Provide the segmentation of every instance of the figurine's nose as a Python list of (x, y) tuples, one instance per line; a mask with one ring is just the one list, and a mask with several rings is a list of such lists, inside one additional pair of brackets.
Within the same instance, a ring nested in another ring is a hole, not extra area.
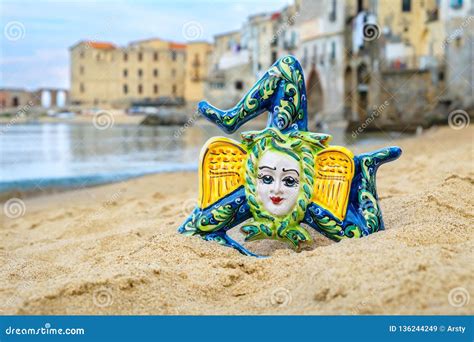
[(272, 189), (275, 195), (276, 194), (281, 194), (282, 192), (282, 186), (281, 181), (278, 180), (273, 183), (273, 189)]

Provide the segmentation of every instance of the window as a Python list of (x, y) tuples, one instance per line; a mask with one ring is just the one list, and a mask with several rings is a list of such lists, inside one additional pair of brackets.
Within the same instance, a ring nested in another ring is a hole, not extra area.
[(175, 77), (176, 75), (176, 69), (172, 69), (171, 72), (172, 77)]
[(458, 9), (462, 8), (463, 4), (463, 0), (450, 0), (450, 7), (454, 9)]
[(334, 63), (336, 58), (336, 45), (334, 41), (331, 42), (331, 46), (330, 59), (333, 64)]
[(272, 59), (271, 63), (274, 63), (277, 59), (277, 53), (276, 51), (272, 51), (271, 56), (271, 61)]
[(154, 61), (158, 61), (159, 57), (158, 52), (154, 52), (153, 57), (153, 59)]
[(123, 77), (127, 77), (128, 75), (128, 71), (129, 70), (125, 69), (123, 71)]
[(333, 22), (336, 21), (336, 6), (337, 8), (336, 0), (332, 0), (331, 3), (329, 15), (329, 20)]
[(83, 75), (84, 73), (84, 66), (80, 66), (80, 74)]
[(84, 54), (85, 56), (84, 51), (80, 51), (80, 57), (81, 59), (84, 58)]
[(142, 77), (143, 76), (143, 72), (142, 69), (138, 69), (138, 77)]
[(123, 55), (123, 59), (125, 62), (128, 61), (128, 53), (125, 52)]
[(153, 75), (154, 77), (158, 77), (158, 69), (154, 69), (153, 71)]
[(402, 0), (402, 11), (405, 12), (410, 12), (411, 10), (411, 0)]
[(194, 55), (193, 64), (194, 67), (199, 67), (200, 65), (200, 63), (199, 54), (195, 53)]
[(143, 54), (144, 53), (140, 52), (138, 54), (138, 60), (140, 63), (143, 59)]
[(143, 86), (141, 85), (142, 84), (138, 85), (138, 94), (142, 94), (143, 90)]
[(303, 68), (306, 68), (307, 65), (308, 55), (307, 47), (305, 45), (303, 52), (302, 64)]
[(158, 85), (156, 84), (154, 84), (153, 89), (154, 94), (158, 94)]
[(85, 92), (85, 88), (83, 83), (80, 83), (80, 92), (83, 93)]
[(173, 84), (172, 87), (172, 92), (173, 96), (176, 96), (177, 88), (175, 84)]
[(129, 85), (125, 84), (123, 86), (123, 93), (126, 94), (128, 93), (128, 86)]
[(243, 82), (241, 80), (237, 80), (235, 83), (235, 89), (238, 90), (242, 90), (243, 88)]
[(216, 89), (220, 89), (224, 88), (224, 83), (220, 82), (212, 82), (211, 85), (212, 88)]
[(172, 51), (171, 54), (172, 61), (176, 61), (177, 57), (177, 53), (174, 51)]
[(313, 50), (312, 61), (311, 61), (313, 66), (315, 66), (317, 63), (317, 55), (318, 53), (317, 46), (316, 43), (313, 47)]
[(443, 71), (440, 71), (438, 75), (438, 80), (440, 81), (444, 81), (445, 78), (444, 73)]

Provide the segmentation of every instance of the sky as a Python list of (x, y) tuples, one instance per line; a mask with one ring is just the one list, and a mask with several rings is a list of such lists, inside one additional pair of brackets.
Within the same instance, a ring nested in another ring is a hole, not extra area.
[(0, 87), (25, 88), (31, 90), (42, 87), (69, 88), (69, 47), (81, 40), (91, 40), (108, 41), (120, 45), (125, 45), (131, 41), (156, 37), (183, 42), (194, 39), (212, 41), (212, 37), (216, 34), (239, 29), (248, 15), (271, 11), (277, 11), (289, 4), (292, 0), (242, 0), (238, 1), (224, 0), (167, 0), (144, 1), (112, 0), (93, 1), (89, 0), (74, 1), (40, 0), (0, 0)]

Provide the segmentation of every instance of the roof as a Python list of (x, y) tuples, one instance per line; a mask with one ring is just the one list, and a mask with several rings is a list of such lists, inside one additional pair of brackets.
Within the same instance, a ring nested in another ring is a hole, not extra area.
[(151, 42), (156, 41), (167, 43), (168, 43), (168, 48), (171, 49), (184, 49), (186, 48), (186, 44), (180, 43), (159, 38), (148, 38), (150, 39), (145, 39), (133, 41), (128, 44), (131, 45), (140, 45), (143, 43)]
[(275, 20), (280, 18), (281, 17), (281, 13), (279, 12), (274, 12), (271, 16), (271, 20)]
[(173, 42), (169, 42), (169, 48), (172, 49), (184, 49), (186, 48), (186, 44), (179, 43)]
[(234, 31), (230, 31), (217, 34), (214, 35), (214, 38), (218, 38), (224, 36), (236, 35), (240, 35), (240, 30), (232, 30)]
[(79, 41), (79, 42), (70, 47), (70, 49), (73, 49), (81, 45), (86, 45), (92, 48), (99, 49), (105, 49), (107, 50), (111, 49), (115, 49), (116, 47), (117, 46), (112, 43), (108, 42), (90, 41), (84, 40), (83, 41)]
[(87, 41), (84, 42), (89, 45), (91, 47), (97, 49), (114, 49), (117, 47), (113, 44), (108, 42)]
[(129, 45), (134, 45), (142, 43), (157, 41), (167, 41), (163, 39), (158, 37), (153, 37), (155, 38), (150, 38), (142, 39), (131, 41), (130, 40)]

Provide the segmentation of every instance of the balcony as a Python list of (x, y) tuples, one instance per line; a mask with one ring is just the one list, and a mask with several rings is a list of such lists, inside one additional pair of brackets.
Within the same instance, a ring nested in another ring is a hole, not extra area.
[(439, 56), (421, 55), (411, 55), (407, 56), (403, 56), (389, 59), (381, 60), (381, 69), (385, 71), (393, 71), (416, 70), (425, 70), (443, 67), (444, 63), (443, 59)]

